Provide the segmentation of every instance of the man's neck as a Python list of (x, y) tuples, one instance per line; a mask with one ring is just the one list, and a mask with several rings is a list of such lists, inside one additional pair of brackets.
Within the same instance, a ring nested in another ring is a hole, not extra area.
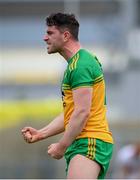
[(65, 59), (67, 61), (72, 57), (80, 50), (81, 46), (79, 42), (70, 42), (66, 44), (63, 49), (60, 53)]

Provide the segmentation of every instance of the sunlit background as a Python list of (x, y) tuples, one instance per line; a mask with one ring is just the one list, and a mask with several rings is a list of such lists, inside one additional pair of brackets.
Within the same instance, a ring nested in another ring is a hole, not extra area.
[(62, 111), (61, 96), (61, 82), (64, 70), (67, 64), (59, 54), (47, 55), (46, 46), (43, 40), (46, 31), (45, 20), (46, 16), (53, 12), (65, 12), (74, 13), (77, 17), (80, 23), (80, 34), (79, 38), (83, 47), (86, 48), (98, 57), (103, 66), (106, 83), (106, 87), (108, 111), (108, 119), (115, 141), (115, 147), (113, 157), (110, 168), (106, 178), (117, 178), (116, 167), (116, 156), (119, 149), (125, 144), (139, 141), (140, 137), (140, 66), (140, 0), (0, 0), (0, 178), (47, 178), (66, 178), (65, 173), (65, 160), (54, 160), (49, 157), (46, 152), (48, 145), (57, 141), (60, 137), (55, 137), (30, 145), (25, 143), (21, 135), (21, 129), (25, 126), (31, 126), (36, 128), (40, 128), (46, 125), (58, 114)]

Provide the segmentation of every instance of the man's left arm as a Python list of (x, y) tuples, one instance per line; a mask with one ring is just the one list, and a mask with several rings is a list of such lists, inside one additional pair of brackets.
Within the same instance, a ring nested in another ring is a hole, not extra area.
[(81, 132), (86, 124), (88, 117), (90, 113), (92, 99), (93, 89), (92, 87), (83, 87), (73, 90), (74, 108), (74, 110), (71, 116), (68, 124), (63, 136), (58, 143), (53, 144), (49, 146), (48, 150), (48, 154), (49, 154), (54, 158), (59, 159), (63, 157), (64, 153), (68, 146), (70, 146), (72, 143)]

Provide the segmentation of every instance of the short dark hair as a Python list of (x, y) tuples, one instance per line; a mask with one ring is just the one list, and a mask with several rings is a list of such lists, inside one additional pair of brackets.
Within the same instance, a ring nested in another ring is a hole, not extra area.
[(61, 29), (63, 30), (63, 29), (67, 28), (72, 35), (75, 40), (78, 40), (79, 27), (79, 23), (76, 19), (74, 14), (58, 13), (54, 13), (50, 15), (46, 18), (46, 22), (47, 26), (56, 26)]

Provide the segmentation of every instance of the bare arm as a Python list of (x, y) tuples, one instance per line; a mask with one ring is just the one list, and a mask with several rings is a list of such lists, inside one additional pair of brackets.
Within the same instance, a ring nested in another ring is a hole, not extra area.
[(51, 144), (48, 148), (48, 154), (52, 157), (56, 159), (58, 159), (62, 158), (68, 146), (72, 145), (71, 144), (81, 132), (83, 129), (86, 123), (90, 112), (92, 97), (92, 93), (93, 89), (89, 87), (90, 88), (80, 88), (76, 90), (73, 91), (74, 105), (74, 110), (71, 116), (68, 124), (63, 136), (58, 143)]
[(63, 113), (61, 114), (54, 119), (53, 121), (43, 128), (38, 131), (40, 132), (43, 139), (45, 138), (49, 138), (48, 137), (56, 135), (61, 133), (64, 132), (64, 115)]
[(64, 117), (63, 113), (61, 114), (54, 119), (53, 121), (43, 128), (39, 130), (36, 129), (31, 127), (26, 127), (22, 129), (22, 133), (25, 140), (29, 143), (38, 142), (36, 141), (42, 140), (51, 136), (52, 136), (62, 133), (64, 130)]
[(67, 148), (75, 139), (81, 132), (83, 129), (87, 121), (88, 116), (89, 116), (91, 105), (92, 97), (92, 93), (93, 89), (89, 87), (84, 87), (86, 88), (81, 88), (74, 90), (73, 89), (74, 106), (74, 110), (69, 121), (69, 123), (65, 132), (63, 136), (59, 142), (61, 145)]

